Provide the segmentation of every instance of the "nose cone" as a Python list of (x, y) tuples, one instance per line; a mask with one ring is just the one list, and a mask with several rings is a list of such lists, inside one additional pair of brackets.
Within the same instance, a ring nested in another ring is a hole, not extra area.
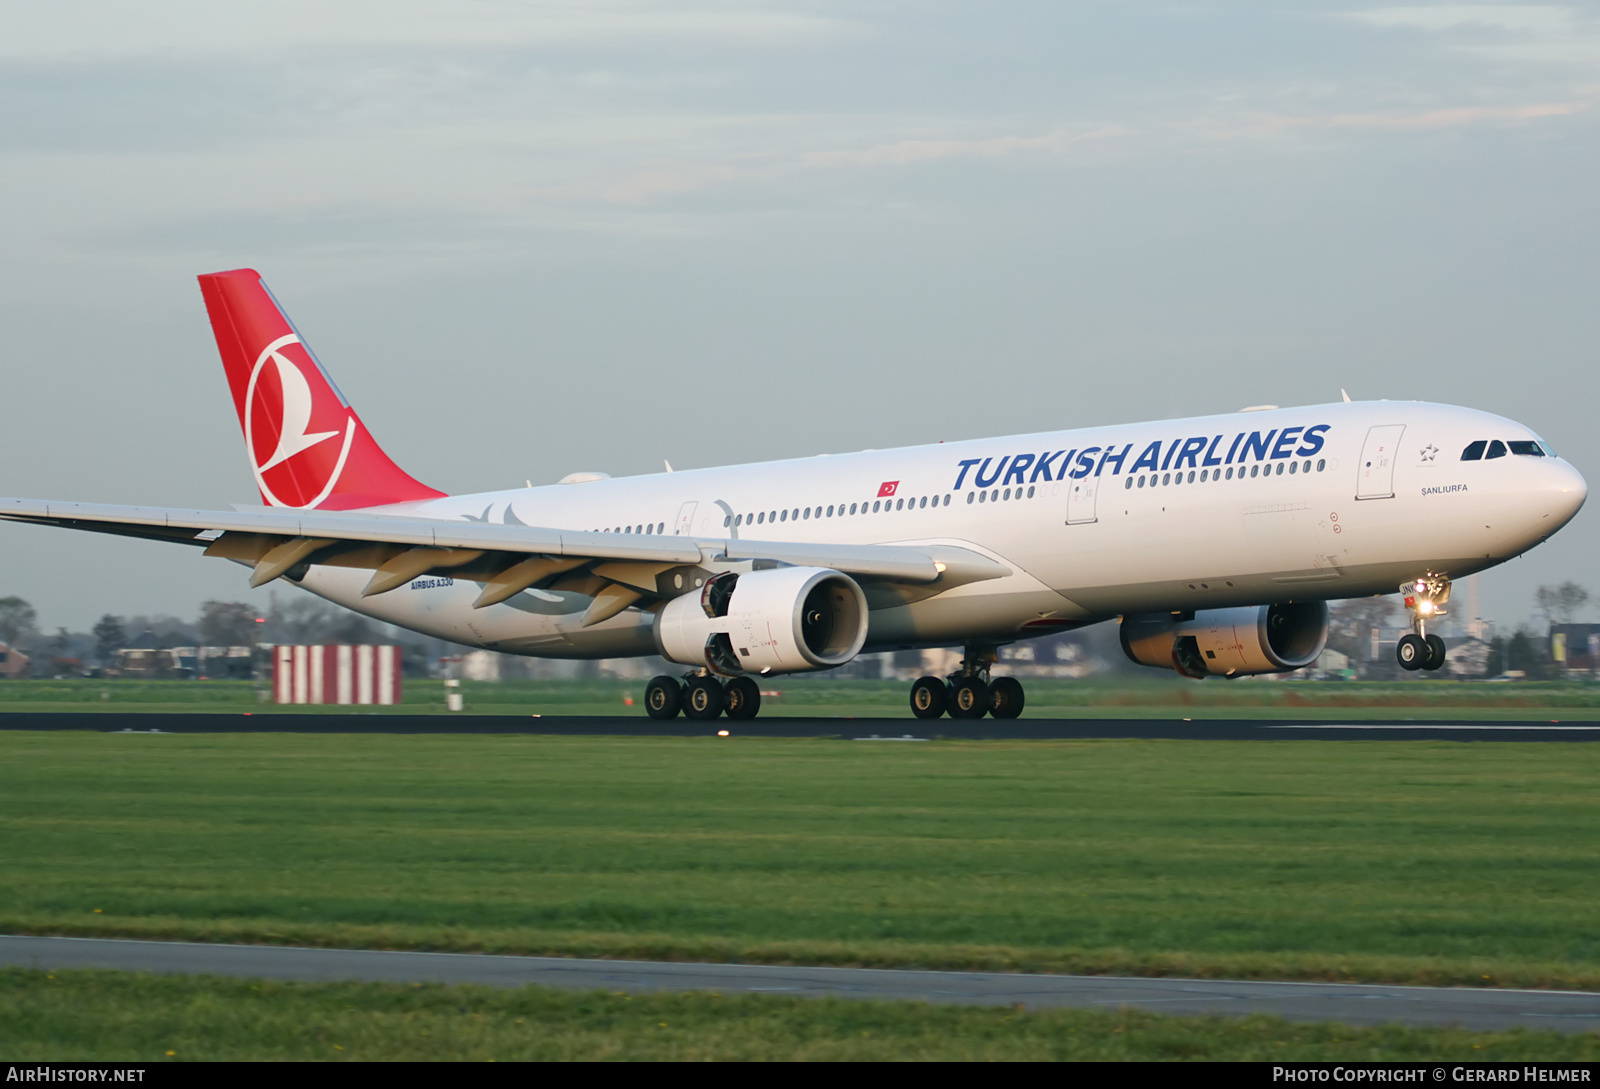
[(1582, 507), (1587, 497), (1587, 484), (1581, 474), (1567, 462), (1554, 458), (1546, 468), (1546, 479), (1541, 490), (1547, 509), (1545, 534), (1552, 533), (1570, 521)]

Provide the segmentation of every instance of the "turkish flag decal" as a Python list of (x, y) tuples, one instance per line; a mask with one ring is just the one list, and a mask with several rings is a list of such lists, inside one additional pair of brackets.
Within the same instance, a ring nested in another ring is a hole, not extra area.
[(893, 497), (896, 493), (899, 481), (883, 482), (877, 494), (879, 498), (888, 497)]

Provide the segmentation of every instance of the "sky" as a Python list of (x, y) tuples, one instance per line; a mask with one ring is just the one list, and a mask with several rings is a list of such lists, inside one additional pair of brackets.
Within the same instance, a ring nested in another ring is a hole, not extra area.
[[(539, 3), (498, 0), (0, 2), (0, 495), (205, 508), (257, 500), (194, 275), (238, 267), (258, 268), (387, 451), (420, 480), (455, 493), (554, 481), (574, 470), (627, 474), (986, 436), (1356, 398), (1441, 401), (1500, 412), (1532, 427), (1591, 479), (1600, 476), (1600, 304), (1600, 8), (1543, 4), (1023, 3)], [(87, 630), (102, 613), (194, 615), (204, 599), (267, 601), (237, 566), (168, 545), (0, 525), (0, 593), (31, 600), (45, 629)], [(1509, 625), (1530, 617), (1536, 586), (1572, 579), (1596, 591), (1597, 515), (1588, 509), (1550, 543), (1479, 578), (1483, 614)]]

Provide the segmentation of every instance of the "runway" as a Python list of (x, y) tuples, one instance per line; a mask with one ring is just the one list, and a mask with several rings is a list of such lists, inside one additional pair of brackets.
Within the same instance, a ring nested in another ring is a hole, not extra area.
[(1300, 1022), (1333, 1022), (1364, 1026), (1393, 1023), (1415, 1026), (1452, 1026), (1481, 1031), (1517, 1028), (1575, 1033), (1600, 1030), (1600, 993), (1317, 983), (1289, 983), (602, 960), (20, 936), (0, 936), (0, 966), (51, 970), (96, 969), (319, 982), (346, 980), (398, 983), (422, 982), (510, 987), (532, 986), (630, 992), (703, 991), (980, 1005), (1116, 1009), (1124, 1006), (1167, 1015), (1269, 1015)]
[(0, 730), (60, 730), (149, 733), (516, 734), (574, 736), (710, 737), (715, 736), (791, 738), (831, 737), (859, 741), (1148, 739), (1153, 740), (1339, 740), (1495, 742), (1600, 742), (1600, 721), (1470, 721), (1394, 719), (1343, 722), (1296, 719), (1074, 718), (958, 721), (947, 719), (924, 721), (909, 717), (855, 718), (769, 718), (737, 723), (723, 718), (701, 723), (681, 718), (659, 723), (640, 713), (624, 716), (567, 716), (370, 713), (298, 713), (0, 712)]

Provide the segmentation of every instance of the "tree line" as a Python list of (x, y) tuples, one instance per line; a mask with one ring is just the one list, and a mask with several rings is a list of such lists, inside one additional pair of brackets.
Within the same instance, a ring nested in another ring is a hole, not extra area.
[(0, 597), (0, 643), (31, 658), (35, 675), (112, 666), (120, 651), (135, 646), (154, 649), (181, 647), (230, 647), (285, 643), (399, 643), (390, 627), (302, 594), (282, 602), (275, 597), (265, 612), (245, 602), (206, 601), (193, 621), (169, 615), (103, 615), (88, 632), (73, 632), (61, 626), (49, 635), (41, 629), (35, 607), (19, 596)]

